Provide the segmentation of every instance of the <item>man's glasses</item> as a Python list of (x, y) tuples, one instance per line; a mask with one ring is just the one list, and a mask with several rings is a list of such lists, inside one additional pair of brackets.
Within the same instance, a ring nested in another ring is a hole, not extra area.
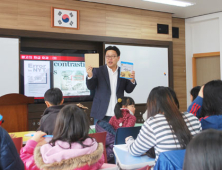
[(104, 56), (108, 59), (115, 59), (113, 58), (118, 57), (114, 55), (112, 56)]

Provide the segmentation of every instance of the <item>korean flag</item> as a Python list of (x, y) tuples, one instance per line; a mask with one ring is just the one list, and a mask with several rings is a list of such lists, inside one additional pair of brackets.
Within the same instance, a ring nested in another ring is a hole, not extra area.
[(54, 26), (58, 27), (62, 27), (73, 28), (78, 29), (78, 11), (66, 10), (62, 9), (58, 9), (54, 8)]

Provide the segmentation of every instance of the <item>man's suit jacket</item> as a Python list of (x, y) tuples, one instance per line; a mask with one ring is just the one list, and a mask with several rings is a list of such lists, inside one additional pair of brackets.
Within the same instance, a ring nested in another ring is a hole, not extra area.
[[(103, 119), (104, 118), (107, 111), (110, 100), (111, 92), (109, 76), (107, 67), (108, 66), (104, 65), (98, 68), (94, 68), (93, 71), (93, 77), (90, 79), (87, 78), (86, 81), (87, 88), (90, 90), (95, 90), (95, 94), (91, 110), (91, 117), (95, 118), (99, 120)], [(136, 85), (136, 81), (134, 85), (130, 80), (121, 78), (119, 77), (120, 73), (120, 68), (118, 68), (118, 74), (116, 92), (117, 99), (124, 96), (124, 91), (128, 92), (126, 93), (131, 93), (134, 89)]]

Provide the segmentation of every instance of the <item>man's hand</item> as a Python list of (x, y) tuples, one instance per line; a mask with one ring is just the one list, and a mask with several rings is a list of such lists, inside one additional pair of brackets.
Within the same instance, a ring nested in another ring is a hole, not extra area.
[(129, 76), (133, 79), (129, 80), (133, 83), (135, 83), (135, 71), (132, 71), (132, 74)]
[(93, 67), (89, 66), (86, 68), (87, 75), (88, 73), (88, 78), (91, 78), (93, 75), (92, 71)]

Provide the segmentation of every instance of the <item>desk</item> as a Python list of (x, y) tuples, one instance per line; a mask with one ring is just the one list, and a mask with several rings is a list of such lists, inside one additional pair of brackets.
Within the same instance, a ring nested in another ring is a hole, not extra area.
[(12, 132), (8, 134), (15, 134), (15, 137), (23, 137), (23, 144), (27, 144), (25, 143), (32, 137), (24, 136), (27, 134), (34, 133), (37, 131), (25, 131), (21, 132)]
[(144, 124), (142, 123), (135, 123), (134, 127), (142, 126)]
[(96, 125), (90, 125), (89, 134), (96, 133), (95, 126)]
[[(28, 134), (32, 134), (36, 132), (37, 131), (24, 131), (20, 132), (12, 132), (8, 134), (15, 134), (15, 137), (23, 137), (23, 144), (27, 144), (25, 143), (32, 137), (26, 136), (24, 135)], [(93, 133), (97, 133), (95, 131), (95, 127), (93, 126), (89, 126), (92, 128), (89, 130), (89, 134)]]
[(116, 160), (119, 165), (121, 169), (136, 169), (144, 167), (148, 165), (152, 166), (153, 165), (155, 164), (155, 160), (154, 158), (150, 158), (147, 156), (146, 155), (142, 156), (133, 156), (129, 153), (128, 153), (126, 144), (122, 144), (124, 145), (114, 145), (114, 146), (113, 150), (116, 157)]

